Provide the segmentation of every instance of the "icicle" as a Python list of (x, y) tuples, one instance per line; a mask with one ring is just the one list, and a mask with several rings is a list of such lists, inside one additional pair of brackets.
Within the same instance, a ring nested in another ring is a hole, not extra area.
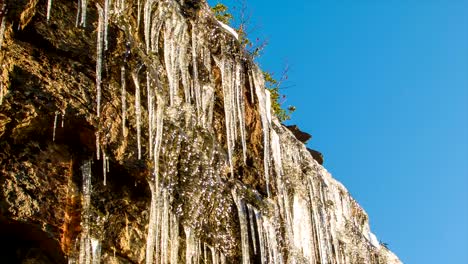
[(266, 183), (267, 193), (268, 197), (270, 197), (269, 182), (270, 152), (270, 138), (269, 140), (270, 132), (269, 134), (270, 126), (271, 114), (269, 114), (269, 109), (267, 106), (267, 101), (266, 97), (270, 94), (265, 90), (264, 78), (262, 72), (254, 64), (252, 71), (252, 75), (259, 104), (259, 110), (261, 119), (264, 138), (264, 171)]
[(81, 0), (81, 20), (80, 24), (82, 27), (86, 27), (86, 18), (87, 10), (88, 0)]
[(75, 23), (75, 27), (78, 27), (80, 23), (81, 5), (81, 0), (78, 0), (77, 5), (77, 11)]
[(46, 18), (47, 16), (47, 23), (49, 23), (50, 18), (50, 14), (52, 6), (52, 0), (48, 0), (47, 5), (47, 13)]
[(80, 247), (79, 258), (79, 264), (87, 263), (86, 262), (86, 249), (85, 251), (86, 245), (86, 241), (84, 235), (80, 236), (80, 244), (79, 249)]
[(232, 195), (235, 203), (237, 207), (238, 211), (240, 226), (241, 237), (242, 247), (242, 260), (243, 264), (249, 264), (250, 262), (249, 244), (248, 227), (248, 222), (244, 203), (241, 198), (237, 195), (237, 190), (233, 189), (235, 190), (232, 190)]
[(106, 180), (107, 164), (106, 166), (107, 159), (106, 154), (103, 149), (102, 153), (102, 157), (103, 157), (102, 161), (103, 165), (103, 185), (106, 186)]
[(178, 59), (178, 64), (179, 68), (178, 71), (180, 71), (182, 84), (184, 88), (185, 103), (190, 104), (193, 97), (190, 92), (191, 86), (190, 81), (191, 77), (189, 71), (189, 54), (188, 50), (189, 46), (188, 46), (191, 38), (188, 33), (187, 26), (184, 22), (180, 28), (180, 30), (178, 33), (179, 43), (175, 43), (177, 46), (177, 53), (176, 59)]
[(65, 113), (62, 113), (61, 126), (62, 129), (64, 126)]
[(148, 117), (148, 121), (149, 149), (149, 156), (152, 157), (153, 155), (153, 127), (153, 116), (154, 114), (153, 97), (152, 93), (150, 75), (148, 71), (146, 73), (146, 77), (147, 97), (147, 101)]
[(193, 74), (192, 72), (193, 84), (193, 93), (195, 100), (198, 120), (203, 124), (203, 119), (201, 118), (202, 104), (202, 98), (199, 78), (198, 75), (198, 70), (197, 49), (197, 25), (196, 23), (192, 23), (192, 66)]
[(153, 153), (154, 167), (154, 174), (156, 183), (159, 184), (159, 158), (160, 154), (162, 137), (163, 131), (163, 120), (164, 108), (164, 104), (163, 100), (159, 97), (157, 97), (157, 103), (156, 118), (155, 116), (156, 122), (156, 126), (155, 128), (156, 132), (155, 136)]
[(154, 0), (146, 0), (143, 10), (144, 22), (144, 33), (146, 48), (146, 53), (149, 54), (150, 52), (151, 39), (150, 38), (151, 22), (151, 18), (152, 6), (154, 2)]
[(278, 135), (275, 130), (271, 129), (270, 131), (271, 143), (271, 150), (275, 167), (275, 169), (277, 177), (281, 177), (282, 173), (282, 166), (281, 151), (280, 140)]
[(103, 17), (104, 15), (103, 30), (103, 34), (104, 50), (107, 51), (108, 49), (108, 29), (110, 5), (109, 0), (104, 0), (104, 12)]
[(254, 254), (257, 254), (256, 235), (254, 234), (256, 234), (254, 226), (254, 211), (251, 205), (249, 204), (247, 204), (248, 213), (249, 217), (250, 229), (251, 230), (252, 242), (253, 246)]
[(122, 133), (124, 136), (125, 138), (126, 134), (126, 107), (127, 109), (126, 102), (126, 81), (125, 70), (125, 66), (122, 66), (121, 69), (121, 94), (122, 114)]
[(207, 128), (211, 127), (213, 118), (214, 101), (214, 97), (215, 93), (213, 86), (210, 84), (203, 86), (203, 93), (202, 98), (203, 96), (202, 103), (202, 117), (203, 127)]
[(2, 17), (0, 28), (0, 51), (3, 45), (5, 29), (6, 29), (6, 15), (7, 11), (5, 9), (5, 4), (2, 8), (2, 10), (4, 13)]
[(208, 259), (207, 254), (207, 246), (204, 242), (203, 245), (203, 258), (206, 263)]
[(257, 225), (259, 241), (260, 253), (261, 264), (266, 264), (267, 262), (267, 255), (266, 244), (265, 239), (266, 241), (265, 234), (263, 227), (263, 220), (261, 215), (259, 211), (256, 209), (252, 207), (251, 207), (254, 211), (254, 213)]
[(159, 44), (159, 39), (161, 28), (163, 24), (163, 21), (159, 21), (158, 18), (159, 18), (156, 13), (155, 15), (154, 13), (153, 18), (154, 23), (153, 21), (151, 28), (151, 51), (154, 52), (158, 52)]
[(278, 237), (274, 224), (274, 222), (270, 221), (272, 220), (267, 218), (263, 218), (263, 226), (267, 240), (267, 248), (269, 256), (269, 260), (270, 259), (268, 263), (283, 263), (283, 259), (279, 248), (277, 239)]
[(99, 16), (97, 34), (97, 45), (96, 68), (96, 78), (97, 100), (97, 116), (100, 117), (101, 94), (101, 85), (102, 81), (101, 79), (103, 59), (103, 48), (104, 18), (103, 10), (100, 6), (99, 4), (96, 4)]
[(312, 240), (312, 228), (311, 217), (310, 213), (309, 206), (303, 198), (298, 195), (295, 195), (293, 205), (293, 220), (294, 240), (294, 244), (296, 248), (300, 250), (304, 257), (309, 260), (312, 260), (314, 255), (313, 252), (313, 247), (315, 246)]
[(216, 248), (210, 247), (209, 246), (211, 253), (212, 259), (212, 263), (215, 264), (219, 264), (219, 257), (215, 249)]
[(4, 94), (3, 87), (3, 83), (1, 83), (0, 86), (0, 106), (2, 105), (3, 101)]
[(100, 263), (101, 253), (101, 243), (98, 239), (92, 238), (90, 238), (91, 242), (92, 254), (92, 264), (98, 264)]
[(141, 159), (141, 112), (140, 91), (140, 86), (138, 77), (138, 73), (139, 72), (136, 71), (132, 72), (132, 77), (134, 82), (135, 88), (135, 104), (136, 118), (137, 138), (138, 158), (139, 159)]
[(106, 166), (107, 172), (110, 172), (110, 169), (109, 156), (106, 156)]
[(141, 14), (141, 0), (137, 0), (137, 28), (138, 30), (140, 26)]
[(80, 243), (79, 264), (90, 264), (93, 258), (91, 250), (90, 231), (90, 220), (91, 192), (92, 188), (91, 183), (91, 160), (86, 160), (81, 167), (83, 180), (82, 191), (83, 195), (82, 206), (81, 222), (82, 230), (80, 237)]
[(253, 92), (254, 86), (253, 79), (250, 71), (248, 72), (249, 82), (250, 91), (251, 99), (251, 103), (254, 104), (254, 90)]
[(169, 29), (167, 28), (170, 26), (166, 25), (167, 29), (165, 30), (164, 37), (164, 59), (168, 81), (169, 87), (169, 96), (170, 106), (174, 105), (175, 97), (177, 94), (179, 80), (178, 82), (178, 75), (173, 69), (173, 64), (174, 51), (175, 47), (173, 45), (171, 40), (172, 40)]
[[(260, 262), (263, 264), (271, 263), (280, 264), (284, 263), (280, 248), (279, 247), (278, 239), (280, 239), (277, 234), (276, 229), (275, 223), (279, 216), (277, 215), (273, 220), (267, 217), (264, 217), (255, 207), (251, 207), (255, 216), (255, 219), (258, 233), (260, 254)], [(294, 261), (291, 261), (287, 263), (298, 263)], [(274, 210), (276, 213), (276, 207)], [(301, 263), (306, 263), (304, 262), (298, 262)]]
[(178, 263), (179, 240), (179, 223), (177, 218), (175, 215), (171, 214), (171, 218), (170, 237), (171, 246), (170, 257), (170, 263)]
[(186, 250), (185, 254), (186, 258), (185, 262), (186, 264), (190, 264), (192, 263), (193, 249), (192, 241), (193, 239), (191, 233), (191, 229), (185, 226), (184, 227), (185, 234), (186, 240)]
[(56, 131), (57, 125), (58, 114), (56, 111), (54, 119), (53, 132), (53, 142), (55, 142)]
[(160, 243), (161, 247), (160, 259), (161, 259), (160, 263), (168, 263), (168, 256), (169, 258), (168, 251), (168, 246), (170, 237), (169, 236), (169, 222), (170, 218), (169, 211), (169, 204), (167, 191), (165, 188), (163, 191), (163, 204), (160, 231), (161, 229), (161, 239)]
[(158, 195), (156, 190), (155, 183), (151, 181), (148, 181), (151, 193), (150, 217), (149, 219), (148, 228), (148, 230), (146, 248), (146, 264), (152, 264), (154, 259), (154, 251), (155, 247), (156, 237), (157, 223), (156, 225), (157, 217), (157, 205)]
[(265, 110), (267, 119), (270, 125), (271, 121), (272, 123), (271, 112), (271, 100), (270, 91), (266, 89), (265, 90), (265, 103), (266, 107)]
[(239, 123), (239, 127), (243, 152), (243, 158), (244, 164), (245, 164), (247, 157), (246, 135), (245, 124), (245, 114), (244, 99), (244, 95), (241, 84), (242, 80), (241, 73), (243, 69), (239, 60), (236, 60), (235, 83), (235, 96), (237, 108), (237, 119)]
[(221, 71), (222, 83), (224, 102), (225, 121), (226, 129), (226, 138), (228, 150), (228, 161), (232, 178), (233, 174), (234, 176), (233, 169), (232, 157), (235, 144), (235, 132), (236, 128), (234, 115), (236, 110), (233, 104), (233, 97), (234, 97), (232, 89), (232, 66), (231, 62), (224, 56), (220, 59), (215, 58), (215, 61), (218, 65)]
[(172, 16), (165, 21), (164, 28), (164, 60), (169, 86), (169, 100), (171, 106), (179, 102), (179, 82), (181, 81), (184, 88), (185, 102), (189, 103), (191, 101), (190, 88), (190, 75), (188, 69), (189, 62), (188, 51), (188, 45), (190, 41), (190, 37), (188, 33), (188, 26), (182, 21), (184, 20), (180, 15), (175, 12), (172, 12)]

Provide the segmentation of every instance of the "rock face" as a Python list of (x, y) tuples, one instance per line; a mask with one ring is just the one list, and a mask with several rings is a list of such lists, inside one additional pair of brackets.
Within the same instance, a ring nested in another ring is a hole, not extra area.
[(366, 213), (311, 155), (300, 141), (271, 114), (269, 98), (261, 72), (226, 26), (215, 20), (205, 2), (200, 0), (91, 0), (71, 1), (5, 0), (1, 26), (0, 137), (0, 236), (8, 245), (0, 250), (7, 263), (320, 263), (400, 263), (397, 257), (380, 244), (370, 231)]

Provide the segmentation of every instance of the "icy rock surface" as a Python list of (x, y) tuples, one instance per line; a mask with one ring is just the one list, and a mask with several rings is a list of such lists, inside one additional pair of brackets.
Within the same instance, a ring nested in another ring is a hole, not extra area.
[[(157, 263), (337, 263), (400, 263), (397, 257), (381, 244), (371, 231), (366, 213), (350, 196), (345, 187), (331, 177), (289, 130), (280, 123), (272, 112), (269, 92), (265, 88), (263, 73), (242, 48), (234, 31), (214, 18), (206, 2), (198, 0), (129, 0), (77, 1), (54, 0), (50, 1), (6, 1), (13, 13), (2, 17), (1, 38), (5, 41), (0, 54), (3, 65), (0, 102), (1, 171), (0, 224), (28, 223), (44, 235), (45, 253), (56, 257), (48, 263)], [(68, 114), (64, 124), (57, 126), (58, 113)]]

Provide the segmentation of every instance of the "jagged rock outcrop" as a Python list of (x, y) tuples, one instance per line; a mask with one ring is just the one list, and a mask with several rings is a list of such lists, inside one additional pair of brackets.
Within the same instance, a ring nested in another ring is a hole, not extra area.
[(228, 27), (215, 20), (205, 2), (200, 0), (130, 0), (70, 1), (6, 0), (0, 32), (3, 38), (0, 55), (2, 62), (0, 88), (0, 235), (9, 246), (3, 249), (2, 258), (13, 263), (201, 263), (400, 263), (397, 257), (378, 243), (370, 231), (366, 213), (349, 195), (345, 188), (331, 177), (312, 157), (303, 144), (271, 114), (261, 72), (244, 51)]

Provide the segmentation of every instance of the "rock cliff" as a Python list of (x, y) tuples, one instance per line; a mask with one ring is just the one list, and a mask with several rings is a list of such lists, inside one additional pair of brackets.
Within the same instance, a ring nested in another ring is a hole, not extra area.
[(312, 156), (303, 144), (271, 114), (269, 97), (261, 72), (240, 46), (235, 33), (214, 18), (205, 1), (199, 0), (4, 0), (1, 14), (0, 139), (0, 236), (7, 245), (0, 250), (6, 263), (324, 263), (400, 263), (397, 257), (378, 242), (370, 230), (366, 213)]

